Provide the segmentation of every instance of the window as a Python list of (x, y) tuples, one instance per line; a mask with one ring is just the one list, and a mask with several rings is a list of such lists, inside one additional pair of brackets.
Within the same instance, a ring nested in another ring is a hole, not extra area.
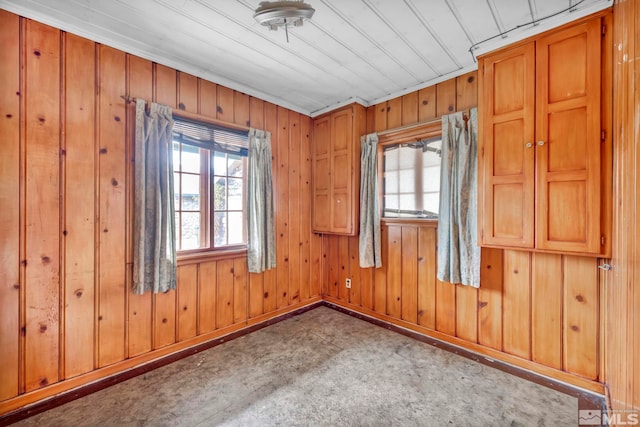
[(438, 219), (441, 154), (441, 137), (437, 136), (410, 143), (383, 145), (383, 217), (392, 218), (401, 218), (406, 217), (413, 218)]
[(175, 204), (175, 220), (178, 251), (205, 249), (232, 248), (246, 245), (247, 236), (245, 212), (246, 177), (248, 149), (247, 132), (224, 128), (217, 125), (190, 120), (180, 117), (174, 117), (173, 140), (173, 153)]

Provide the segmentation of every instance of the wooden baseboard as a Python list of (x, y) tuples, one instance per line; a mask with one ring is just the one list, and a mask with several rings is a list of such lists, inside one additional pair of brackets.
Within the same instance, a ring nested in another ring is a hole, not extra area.
[(587, 379), (580, 376), (545, 366), (538, 363), (474, 343), (392, 317), (383, 315), (365, 308), (352, 306), (330, 296), (325, 296), (324, 301), (327, 306), (410, 337), (502, 370), (540, 384), (571, 394), (570, 389), (581, 389), (587, 392), (596, 394), (600, 397), (604, 397), (604, 384)]
[(230, 326), (222, 330), (218, 330), (138, 356), (114, 364), (52, 385), (48, 387), (24, 394), (0, 403), (0, 426), (8, 425), (82, 397), (192, 355), (290, 318), (324, 305), (323, 301), (318, 297), (299, 304), (278, 310), (270, 314), (235, 325)]

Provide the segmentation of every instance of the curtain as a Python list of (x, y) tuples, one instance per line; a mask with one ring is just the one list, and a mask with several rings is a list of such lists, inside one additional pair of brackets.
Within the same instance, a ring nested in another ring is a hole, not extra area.
[(437, 256), (437, 278), (442, 281), (472, 286), (476, 288), (480, 286), (480, 249), (477, 234), (477, 107), (470, 111), (469, 119), (466, 125), (461, 112), (442, 117), (442, 157), (440, 191), (439, 216), (437, 232), (438, 243)]
[(248, 240), (248, 272), (258, 273), (276, 267), (276, 254), (272, 176), (272, 165), (271, 134), (261, 130), (249, 129), (249, 160), (247, 202)]
[(359, 258), (360, 266), (364, 268), (370, 267), (374, 267), (378, 268), (382, 266), (381, 259), (381, 244), (380, 219), (377, 168), (377, 151), (378, 137), (375, 133), (361, 137), (361, 170), (360, 193), (360, 223), (359, 246)]
[(151, 104), (149, 114), (145, 110), (145, 101), (138, 99), (136, 104), (135, 159), (134, 243), (134, 262), (133, 281), (134, 293), (141, 294), (149, 290), (155, 293), (176, 289), (176, 250), (172, 150), (172, 133), (173, 121), (171, 108), (154, 103)]

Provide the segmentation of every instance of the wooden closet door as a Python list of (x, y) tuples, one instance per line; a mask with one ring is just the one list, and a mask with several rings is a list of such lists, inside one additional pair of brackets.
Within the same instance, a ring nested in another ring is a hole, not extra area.
[(331, 230), (331, 159), (330, 155), (331, 135), (331, 123), (330, 116), (325, 117), (314, 121), (313, 152), (312, 172), (313, 176), (313, 230), (317, 232), (326, 232)]
[(484, 58), (480, 67), (484, 112), (482, 134), (480, 149), (480, 164), (482, 204), (480, 226), (482, 245), (533, 248), (534, 242), (534, 96), (535, 50), (532, 42)]
[(332, 123), (331, 128), (331, 153), (332, 193), (333, 204), (331, 212), (332, 230), (337, 233), (351, 234), (353, 231), (353, 219), (351, 214), (353, 201), (353, 176), (352, 160), (353, 134), (353, 110), (349, 108), (332, 114), (331, 119)]
[(600, 150), (601, 139), (600, 116), (601, 54), (601, 24), (599, 18), (539, 39), (536, 43), (536, 158), (537, 166), (536, 201), (537, 208), (536, 247), (540, 249), (589, 253), (600, 253), (600, 216), (601, 212), (600, 185)]

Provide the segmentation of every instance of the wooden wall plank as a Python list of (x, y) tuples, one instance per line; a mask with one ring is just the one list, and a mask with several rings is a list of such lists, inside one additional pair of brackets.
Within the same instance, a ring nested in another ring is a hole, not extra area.
[(327, 275), (325, 289), (326, 294), (337, 299), (339, 295), (339, 258), (339, 241), (338, 236), (327, 235), (323, 237), (325, 242), (324, 248), (325, 252), (325, 260), (327, 268)]
[[(140, 295), (132, 294), (132, 279), (127, 281), (128, 307), (128, 333), (127, 356), (132, 357), (152, 350), (152, 292), (147, 292)], [(127, 152), (129, 157), (128, 167), (128, 187), (129, 193), (127, 199), (128, 207), (127, 211), (128, 217), (127, 245), (131, 250), (127, 251), (127, 277), (132, 278), (133, 268), (132, 250), (133, 244), (132, 240), (133, 214), (134, 198), (133, 200), (134, 174), (133, 168), (135, 157), (135, 106), (132, 102), (128, 107), (127, 123), (129, 136)], [(149, 100), (153, 98), (153, 62), (128, 54), (128, 70), (127, 74), (129, 95), (133, 97)]]
[(359, 236), (350, 236), (348, 239), (349, 254), (348, 255), (349, 260), (348, 275), (351, 279), (351, 287), (348, 291), (348, 303), (358, 306), (361, 305), (361, 270), (359, 264)]
[(198, 80), (195, 76), (182, 72), (178, 72), (177, 76), (178, 78), (177, 88), (178, 94), (178, 109), (192, 113), (198, 113), (199, 109), (198, 94), (199, 96), (198, 85)]
[(530, 253), (521, 251), (505, 250), (503, 260), (504, 269), (503, 276), (503, 344), (505, 352), (527, 359), (531, 358), (530, 344), (531, 340), (531, 330), (530, 269)]
[(375, 130), (375, 106), (370, 106), (366, 108), (366, 133), (369, 134), (374, 132)]
[(218, 85), (217, 90), (217, 119), (223, 121), (230, 123), (234, 123), (234, 91), (231, 89), (221, 85)]
[(419, 109), (418, 106), (418, 92), (414, 91), (402, 97), (402, 125), (408, 125), (413, 124), (418, 122)]
[(59, 340), (60, 270), (59, 188), (60, 112), (60, 31), (27, 19), (26, 24), (26, 42), (24, 64), (25, 121), (26, 169), (25, 189), (26, 263), (24, 279), (26, 330), (24, 354), (25, 390), (30, 391), (57, 382), (59, 378)]
[(300, 300), (303, 301), (309, 298), (311, 294), (311, 286), (310, 282), (311, 276), (311, 240), (312, 236), (311, 221), (311, 150), (310, 143), (311, 121), (310, 117), (306, 116), (301, 116), (300, 125), (300, 165), (299, 169), (300, 173), (300, 188), (298, 194), (300, 199), (299, 206), (300, 228), (300, 246), (298, 250), (300, 254), (300, 275), (299, 279), (300, 285)]
[(346, 279), (349, 274), (348, 270), (349, 264), (349, 241), (348, 236), (337, 236), (338, 240), (338, 260), (339, 260), (337, 285), (338, 291), (338, 298), (344, 302), (348, 302), (348, 290), (346, 287)]
[[(277, 106), (271, 103), (265, 103), (264, 109), (265, 123), (265, 129), (271, 133), (272, 137), (272, 170), (274, 190), (274, 208), (277, 212), (278, 193), (279, 186), (278, 179), (277, 143), (275, 139), (277, 136), (278, 127), (277, 112)], [(277, 268), (265, 271), (264, 274), (264, 312), (269, 313), (275, 311), (277, 307), (277, 289), (276, 285), (277, 277), (277, 271), (280, 267), (280, 259), (278, 256), (277, 261)], [(278, 246), (275, 250), (279, 251)]]
[(289, 176), (288, 172), (289, 162), (289, 117), (288, 110), (282, 107), (277, 107), (277, 119), (278, 127), (275, 136), (275, 145), (273, 139), (274, 135), (272, 135), (272, 145), (276, 146), (275, 162), (277, 166), (275, 172), (277, 176), (274, 194), (277, 198), (275, 202), (276, 238), (277, 256), (277, 281), (276, 285), (277, 291), (276, 300), (278, 308), (286, 307), (289, 303), (289, 247), (288, 243), (289, 231), (289, 214), (288, 210), (289, 200)]
[(458, 284), (456, 287), (456, 333), (458, 337), (470, 342), (476, 343), (478, 330), (478, 290), (474, 287)]
[(422, 326), (432, 329), (436, 328), (435, 324), (436, 316), (435, 310), (436, 294), (436, 263), (437, 259), (436, 248), (436, 228), (430, 227), (420, 227), (418, 230), (418, 275), (417, 280), (418, 302), (418, 314), (417, 323)]
[(217, 291), (217, 261), (207, 261), (199, 264), (198, 279), (198, 334), (202, 334), (210, 332), (216, 329)]
[(402, 237), (401, 260), (401, 284), (402, 292), (401, 309), (402, 319), (415, 324), (417, 323), (418, 304), (418, 233), (417, 227), (403, 226), (401, 232)]
[(293, 304), (299, 302), (300, 298), (300, 251), (301, 247), (300, 222), (301, 193), (300, 172), (301, 139), (300, 130), (300, 114), (292, 111), (289, 111), (289, 129), (288, 178), (289, 187), (287, 195), (288, 203), (288, 242), (289, 264), (289, 287), (288, 304)]
[(532, 319), (531, 329), (532, 339), (532, 360), (558, 369), (562, 369), (562, 306), (563, 298), (562, 279), (563, 275), (562, 266), (562, 259), (560, 255), (539, 253), (532, 256), (532, 272), (531, 295)]
[(100, 45), (98, 70), (99, 80), (98, 116), (99, 124), (99, 176), (98, 180), (99, 190), (99, 286), (98, 325), (99, 331), (98, 364), (99, 368), (125, 359), (125, 260), (123, 246), (125, 239), (126, 198), (125, 185), (127, 152), (125, 143), (126, 139), (125, 124), (126, 111), (124, 100), (120, 99), (126, 90), (126, 57), (124, 53), (115, 49)]
[(564, 341), (563, 364), (566, 371), (577, 374), (590, 379), (598, 380), (598, 333), (599, 329), (598, 280), (597, 259), (585, 257), (571, 256), (563, 256), (564, 266)]
[(95, 294), (95, 251), (93, 245), (87, 244), (88, 236), (95, 236), (95, 200), (96, 196), (95, 167), (95, 156), (97, 152), (95, 145), (95, 66), (95, 42), (65, 33), (64, 68), (65, 128), (64, 151), (64, 223), (63, 227), (64, 249), (64, 273), (65, 293), (64, 356), (65, 379), (94, 370)]
[(392, 317), (401, 318), (402, 314), (402, 234), (402, 226), (391, 225), (387, 227), (388, 231), (388, 256), (387, 279), (387, 314)]
[(472, 71), (456, 78), (456, 110), (458, 111), (465, 110), (478, 105), (477, 95), (478, 93), (477, 80), (477, 71)]
[(234, 92), (234, 123), (240, 125), (249, 127), (251, 125), (250, 116), (250, 99), (249, 95), (235, 91)]
[(456, 335), (456, 289), (454, 285), (448, 282), (443, 282), (436, 279), (436, 330), (454, 336)]
[(456, 79), (450, 79), (436, 85), (436, 93), (437, 103), (436, 112), (438, 118), (444, 115), (450, 114), (456, 111)]
[(310, 237), (310, 297), (322, 294), (323, 277), (323, 239), (321, 235), (312, 233)]
[(204, 116), (214, 119), (217, 117), (217, 86), (216, 84), (203, 79), (199, 79), (199, 113)]
[(190, 264), (178, 267), (177, 272), (177, 302), (176, 306), (177, 312), (177, 341), (179, 342), (197, 335), (197, 310), (198, 306), (197, 302), (198, 280), (198, 264)]
[[(359, 274), (360, 280), (360, 302), (361, 306), (369, 310), (374, 310), (374, 291), (373, 287), (374, 283), (373, 275), (375, 268), (360, 268)], [(359, 258), (358, 263), (359, 265)]]
[(19, 384), (20, 310), (20, 209), (21, 205), (20, 176), (20, 125), (21, 121), (20, 102), (20, 20), (18, 16), (0, 9), (0, 76), (0, 142), (0, 184), (0, 261), (0, 307), (2, 307), (2, 322), (0, 322), (0, 367), (0, 401), (16, 396), (19, 390)]
[(398, 97), (387, 101), (387, 128), (391, 129), (402, 126), (402, 113), (403, 109), (402, 104), (402, 97)]
[(420, 122), (432, 120), (436, 118), (436, 86), (429, 86), (429, 87), (422, 89), (418, 91), (418, 119)]
[(260, 129), (264, 130), (265, 126), (264, 107), (265, 102), (259, 98), (251, 97), (250, 100), (249, 112), (250, 122), (250, 126), (256, 129)]
[(381, 314), (387, 314), (387, 273), (389, 257), (388, 256), (388, 226), (381, 226), (381, 249), (382, 265), (380, 268), (376, 268), (374, 274), (374, 310)]
[(226, 259), (224, 260), (218, 261), (217, 270), (217, 303), (216, 314), (217, 318), (216, 323), (218, 328), (223, 328), (232, 325), (234, 322), (234, 259)]
[(481, 284), (478, 295), (478, 343), (498, 350), (502, 350), (502, 313), (503, 309), (502, 304), (503, 282), (503, 251), (500, 249), (486, 248), (482, 248), (481, 261)]
[(248, 297), (248, 267), (246, 258), (235, 258), (233, 261), (233, 275), (234, 273), (233, 290), (234, 294), (233, 299), (234, 304), (233, 309), (233, 320), (234, 324), (245, 322), (248, 317), (247, 313)]
[(375, 105), (374, 122), (374, 131), (379, 132), (388, 129), (387, 120), (387, 103), (386, 101)]
[[(154, 295), (154, 311), (153, 326), (154, 348), (159, 348), (176, 342), (176, 303), (177, 293), (173, 290), (167, 292)], [(177, 76), (175, 70), (155, 63), (155, 76), (154, 83), (155, 101), (169, 106), (175, 109), (177, 102)]]
[(248, 317), (251, 318), (259, 316), (264, 313), (264, 274), (260, 273), (249, 273), (249, 296)]

